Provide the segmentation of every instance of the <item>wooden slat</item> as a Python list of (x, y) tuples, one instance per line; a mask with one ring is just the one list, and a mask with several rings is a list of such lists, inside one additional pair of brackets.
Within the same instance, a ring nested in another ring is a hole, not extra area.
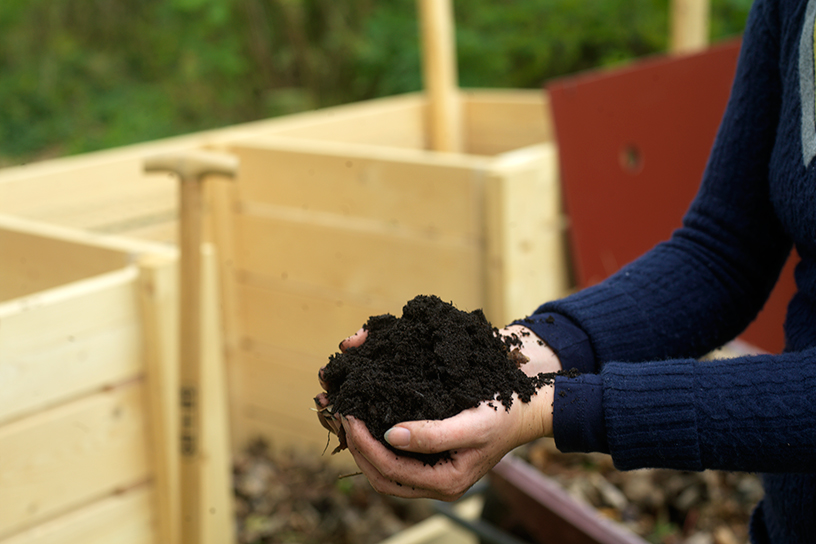
[(520, 458), (511, 454), (504, 457), (489, 473), (492, 488), (505, 507), (509, 517), (533, 536), (535, 542), (546, 544), (550, 542), (568, 542), (576, 544), (647, 544), (646, 541), (621, 524), (604, 517), (588, 503), (576, 501), (556, 482)]
[(557, 160), (554, 145), (541, 144), (500, 156), (495, 164), (486, 187), (486, 201), (485, 214), (488, 258), (485, 267), (487, 278), (488, 292), (485, 309), (489, 319), (500, 326), (529, 314), (541, 303), (564, 296), (569, 288), (569, 276), (566, 264), (565, 221), (561, 207), (560, 190), (557, 175)]
[[(256, 354), (248, 354), (244, 353), (237, 363), (244, 373), (244, 399), (246, 403), (275, 414), (276, 418), (280, 417), (290, 422), (293, 429), (301, 429), (305, 431), (318, 431), (315, 436), (322, 436), (323, 427), (319, 425), (316, 415), (311, 410), (314, 406), (313, 398), (321, 391), (317, 378), (318, 369), (328, 362), (328, 354), (324, 358), (296, 356), (288, 361), (261, 357)], [(299, 367), (292, 367), (295, 362), (300, 363)]]
[(524, 91), (520, 90), (496, 90), (492, 91), (463, 91), (463, 116), (466, 152), (477, 155), (495, 155), (537, 144), (554, 141), (553, 126), (548, 102), (544, 93), (539, 90)]
[[(75, 244), (90, 246), (104, 250), (110, 250), (119, 252), (126, 256), (128, 263), (132, 260), (131, 256), (135, 254), (148, 253), (164, 254), (172, 256), (177, 255), (177, 250), (168, 244), (120, 236), (113, 234), (95, 233), (24, 218), (18, 216), (0, 213), (0, 229), (21, 232), (45, 238), (58, 240), (70, 245)], [(2, 171), (0, 171), (0, 178), (2, 178)]]
[(129, 223), (142, 224), (161, 219), (175, 208), (175, 195), (172, 184), (168, 184), (164, 176), (142, 174), (140, 156), (129, 156), (117, 161), (90, 162), (75, 168), (45, 172), (33, 178), (16, 181), (0, 179), (0, 212), (13, 214), (32, 219), (47, 221), (71, 227), (115, 233), (127, 232), (120, 226)]
[[(395, 286), (393, 298), (388, 304), (371, 298), (366, 305), (364, 299), (334, 298), (301, 292), (288, 292), (262, 288), (251, 285), (239, 285), (238, 294), (243, 303), (242, 319), (243, 341), (252, 341), (298, 351), (323, 358), (335, 350), (339, 341), (356, 331), (373, 315), (389, 313), (399, 316), (405, 303), (418, 294), (430, 294), (439, 293), (440, 298), (447, 301), (446, 293), (429, 285), (429, 290), (424, 293), (403, 291), (401, 286)], [(468, 311), (480, 308), (480, 299), (453, 301), (456, 306), (463, 310)]]
[(2, 456), (0, 467), (0, 537), (6, 536), (52, 518), (78, 506), (146, 480), (150, 475), (146, 447), (145, 424), (142, 384), (135, 382), (128, 386), (112, 389), (15, 422), (0, 428), (0, 449)]
[(480, 298), (482, 285), (479, 272), (482, 256), (482, 246), (473, 242), (436, 241), (433, 237), (394, 236), (385, 230), (357, 230), (352, 222), (333, 224), (318, 224), (314, 221), (295, 221), (270, 215), (263, 217), (240, 214), (236, 216), (237, 228), (241, 235), (237, 243), (236, 266), (251, 276), (263, 276), (269, 286), (284, 290), (320, 289), (335, 292), (340, 298), (365, 296), (375, 299), (404, 302), (420, 293), (435, 294), (462, 304), (473, 304)]
[(235, 542), (231, 477), (230, 437), (226, 378), (227, 374), (224, 365), (221, 319), (219, 314), (220, 300), (217, 260), (213, 246), (207, 244), (202, 247), (202, 280), (201, 289), (202, 353), (203, 363), (201, 385), (201, 452), (203, 477), (201, 487), (203, 494), (200, 504), (202, 509), (199, 515), (204, 527), (202, 543), (207, 544), (230, 544)]
[(413, 96), (397, 102), (383, 103), (366, 110), (359, 109), (351, 115), (334, 115), (324, 117), (318, 121), (274, 132), (280, 136), (352, 143), (369, 144), (393, 148), (422, 149), (427, 148), (424, 126), (425, 101), (420, 96)]
[(401, 157), (392, 153), (368, 154), (370, 150), (352, 146), (339, 146), (279, 140), (269, 149), (244, 147), (232, 149), (241, 157), (242, 166), (239, 181), (239, 200), (326, 214), (349, 218), (360, 218), (381, 224), (455, 238), (478, 239), (481, 235), (480, 215), (482, 168), (486, 163), (476, 163), (429, 153), (424, 159), (412, 153)]
[(138, 274), (134, 266), (14, 301), (0, 304), (0, 420), (15, 417), (105, 386), (133, 378), (143, 371), (139, 317), (135, 281)]
[(145, 390), (147, 414), (150, 422), (150, 452), (154, 469), (155, 500), (158, 540), (163, 543), (175, 544), (179, 542), (180, 505), (179, 500), (179, 464), (178, 363), (178, 282), (176, 260), (165, 256), (147, 255), (139, 259), (139, 290), (141, 310), (141, 325), (143, 330), (146, 386)]
[(165, 541), (157, 538), (153, 504), (157, 493), (148, 485), (142, 485), (133, 489), (107, 497), (88, 506), (54, 519), (6, 539), (0, 540), (0, 544), (152, 544)]
[(275, 346), (285, 347), (322, 358), (336, 349), (339, 341), (353, 333), (372, 315), (387, 313), (401, 314), (404, 301), (388, 306), (364, 306), (340, 300), (328, 300), (324, 298), (269, 290), (240, 284), (238, 294), (243, 303), (241, 323), (244, 337)]
[(128, 256), (120, 251), (46, 237), (22, 231), (0, 229), (0, 301), (16, 298), (124, 267), (128, 261)]
[[(0, 170), (0, 212), (61, 225), (107, 233), (129, 234), (167, 241), (164, 237), (158, 237), (154, 227), (159, 228), (175, 210), (177, 197), (174, 183), (167, 183), (164, 175), (147, 175), (142, 172), (142, 162), (147, 155), (211, 146), (223, 146), (238, 141), (252, 140), (266, 135), (283, 133), (297, 137), (337, 138), (342, 141), (358, 141), (405, 148), (422, 148), (421, 116), (415, 113), (425, 107), (421, 96), (411, 94), (255, 122), (70, 157)], [(390, 130), (397, 122), (404, 130)]]

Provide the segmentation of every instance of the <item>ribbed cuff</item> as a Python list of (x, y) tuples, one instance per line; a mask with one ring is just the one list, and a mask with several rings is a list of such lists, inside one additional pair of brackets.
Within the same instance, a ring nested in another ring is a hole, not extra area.
[(557, 355), (564, 369), (576, 368), (582, 373), (597, 373), (594, 354), (587, 334), (564, 315), (553, 312), (547, 312), (534, 315), (511, 323), (527, 327), (549, 346)]
[(609, 448), (603, 408), (603, 380), (600, 375), (586, 374), (573, 378), (563, 376), (557, 376), (555, 383), (555, 393), (553, 407), (553, 430), (556, 445), (561, 452), (594, 452), (609, 453)]
[(616, 468), (623, 470), (642, 468), (667, 468), (681, 470), (699, 471), (703, 470), (694, 403), (694, 360), (675, 360), (668, 362), (628, 363), (606, 363), (601, 374), (604, 390), (603, 405), (610, 449)]

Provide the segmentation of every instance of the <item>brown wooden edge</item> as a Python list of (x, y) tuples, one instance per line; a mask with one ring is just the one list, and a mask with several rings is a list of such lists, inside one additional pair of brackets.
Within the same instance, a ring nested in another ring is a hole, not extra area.
[(488, 476), (492, 489), (513, 515), (514, 519), (540, 543), (579, 544), (648, 544), (642, 538), (620, 525), (603, 517), (593, 508), (577, 501), (570, 496), (556, 483), (523, 460), (513, 455), (508, 455), (494, 467)]

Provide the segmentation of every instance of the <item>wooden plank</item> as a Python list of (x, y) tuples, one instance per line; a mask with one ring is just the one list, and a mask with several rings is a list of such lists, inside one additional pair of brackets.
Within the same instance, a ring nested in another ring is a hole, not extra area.
[[(442, 514), (436, 514), (380, 542), (380, 544), (475, 544), (481, 541), (478, 535), (461, 526)], [(459, 519), (469, 521), (476, 521), (481, 514), (484, 501), (479, 495), (455, 503), (451, 509)]]
[(645, 540), (631, 531), (622, 524), (606, 518), (587, 503), (575, 500), (556, 482), (522, 459), (511, 454), (504, 457), (489, 473), (492, 488), (505, 506), (511, 520), (519, 523), (539, 544), (545, 544), (553, 541), (580, 544), (647, 544)]
[(48, 520), (78, 506), (146, 480), (150, 476), (147, 454), (142, 383), (134, 382), (126, 386), (112, 389), (12, 423), (0, 428), (0, 449), (3, 453), (3, 461), (0, 466), (0, 538)]
[(380, 542), (380, 544), (476, 544), (480, 541), (476, 535), (459, 526), (452, 521), (441, 515), (437, 514), (413, 526), (406, 529), (387, 539)]
[(372, 157), (366, 149), (353, 146), (329, 146), (279, 140), (269, 143), (269, 148), (232, 148), (241, 158), (242, 169), (239, 179), (239, 202), (263, 203), (269, 205), (348, 218), (362, 218), (381, 225), (425, 232), (429, 234), (476, 240), (482, 235), (480, 219), (482, 168), (487, 165), (486, 161), (471, 162), (438, 154), (425, 154), (422, 159), (414, 154), (381, 153)]
[(246, 285), (238, 285), (238, 296), (243, 300), (242, 319), (243, 337), (262, 343), (299, 350), (303, 353), (323, 357), (335, 351), (340, 340), (354, 333), (370, 316), (389, 312), (399, 316), (407, 299), (389, 306), (364, 306), (339, 299), (335, 300), (258, 288)]
[(139, 259), (139, 290), (144, 343), (146, 408), (150, 423), (151, 456), (154, 469), (155, 500), (158, 541), (169, 544), (179, 543), (180, 501), (179, 481), (178, 346), (178, 282), (176, 260), (165, 256), (147, 255)]
[(128, 264), (128, 256), (120, 251), (41, 236), (23, 231), (0, 229), (0, 301), (21, 297), (40, 291), (121, 268)]
[(500, 326), (529, 314), (541, 303), (564, 296), (569, 288), (569, 277), (566, 252), (565, 221), (561, 207), (560, 188), (557, 175), (557, 157), (553, 144), (542, 144), (502, 155), (491, 172), (486, 191), (486, 221), (487, 255), (485, 267), (487, 289), (486, 314), (490, 320)]
[(555, 139), (547, 95), (541, 91), (523, 91), (519, 90), (507, 91), (496, 90), (492, 91), (463, 91), (463, 113), (466, 152), (477, 155), (495, 155), (546, 142), (553, 142)]
[[(317, 436), (321, 435), (323, 429), (313, 411), (314, 405), (313, 397), (321, 391), (317, 378), (318, 369), (328, 362), (329, 353), (324, 357), (306, 357), (295, 355), (290, 361), (283, 361), (244, 352), (237, 362), (243, 373), (244, 388), (242, 398), (245, 403), (275, 414), (275, 420), (279, 417), (290, 422), (292, 430), (319, 430)], [(292, 366), (294, 361), (301, 362), (300, 368)]]
[(122, 233), (128, 231), (120, 225), (131, 223), (142, 224), (161, 219), (175, 208), (175, 194), (172, 184), (166, 183), (165, 176), (146, 175), (141, 172), (141, 156), (129, 156), (125, 160), (93, 162), (73, 168), (43, 172), (40, 176), (16, 181), (0, 178), (0, 212), (18, 215), (26, 218), (53, 222), (61, 225), (110, 233)]
[[(126, 233), (133, 229), (122, 230), (128, 221), (145, 226), (160, 221), (164, 215), (175, 208), (176, 193), (174, 185), (166, 183), (162, 175), (147, 175), (142, 172), (142, 163), (145, 157), (160, 153), (212, 146), (223, 146), (233, 142), (246, 141), (272, 134), (284, 133), (297, 137), (323, 135), (344, 140), (343, 135), (360, 140), (398, 147), (421, 148), (420, 115), (414, 114), (424, 106), (421, 97), (414, 93), (254, 122), (90, 153), (13, 167), (0, 170), (0, 212), (81, 228), (90, 228), (106, 232)], [(414, 130), (382, 131), (382, 126), (410, 127), (413, 122)]]
[(143, 370), (137, 296), (135, 281), (138, 274), (134, 266), (14, 301), (0, 303), (0, 420), (12, 418), (139, 375)]
[(235, 247), (237, 242), (234, 215), (237, 195), (236, 182), (216, 182), (207, 184), (209, 209), (208, 238), (216, 248), (221, 297), (220, 316), (222, 321), (223, 363), (227, 371), (226, 376), (228, 425), (231, 430), (230, 445), (234, 454), (239, 453), (235, 432), (238, 407), (242, 392), (232, 374), (228, 370), (232, 368), (239, 349), (242, 332), (240, 326), (241, 302), (236, 293), (237, 264), (235, 256)]
[(148, 253), (164, 254), (172, 256), (177, 255), (177, 250), (168, 244), (109, 234), (94, 233), (53, 224), (0, 213), (0, 229), (17, 231), (45, 238), (60, 240), (65, 243), (92, 246), (104, 250), (118, 251), (127, 256), (127, 262), (131, 262), (133, 254)]
[(202, 273), (201, 296), (202, 341), (201, 355), (203, 359), (201, 382), (201, 431), (202, 495), (200, 517), (204, 529), (202, 541), (206, 544), (232, 544), (236, 534), (233, 515), (232, 486), (232, 472), (230, 452), (230, 439), (226, 379), (220, 310), (220, 300), (217, 258), (213, 246), (208, 244), (202, 247)]
[(364, 296), (375, 299), (404, 302), (420, 293), (436, 294), (460, 304), (472, 305), (480, 299), (482, 283), (479, 272), (482, 256), (482, 246), (471, 241), (452, 241), (426, 236), (419, 237), (394, 235), (386, 230), (376, 231), (357, 231), (352, 221), (324, 224), (316, 223), (314, 214), (293, 220), (289, 217), (238, 214), (236, 228), (241, 234), (237, 242), (236, 265), (240, 271), (248, 273), (246, 281), (260, 281), (255, 276), (263, 276), (259, 283), (280, 290), (307, 290), (311, 288), (336, 293), (340, 298)]
[[(113, 149), (4, 169), (0, 173), (0, 212), (100, 232), (126, 234), (171, 242), (162, 226), (168, 222), (175, 209), (175, 188), (160, 176), (143, 174), (140, 169), (144, 157), (160, 152), (258, 141), (277, 135), (292, 141), (311, 139), (318, 144), (364, 143), (388, 153), (405, 151), (421, 157), (425, 145), (422, 126), (425, 101), (421, 95), (412, 93), (245, 124)], [(495, 92), (467, 91), (469, 99), (494, 96)], [(507, 92), (508, 100), (513, 100), (514, 92)], [(516, 91), (521, 96), (530, 91)]]
[[(332, 298), (311, 294), (271, 290), (243, 284), (237, 289), (244, 305), (242, 319), (243, 341), (255, 341), (280, 347), (296, 349), (304, 353), (323, 357), (335, 350), (339, 341), (351, 334), (366, 322), (370, 316), (389, 313), (399, 316), (405, 303), (418, 294), (429, 294), (438, 293), (443, 300), (449, 300), (446, 293), (430, 284), (424, 293), (404, 290), (401, 286), (395, 286), (393, 297), (389, 303), (375, 304), (383, 301), (369, 299), (372, 304), (364, 304), (364, 299), (356, 300), (342, 297)], [(481, 307), (481, 300), (475, 297), (471, 300), (453, 301), (460, 309), (470, 311)]]
[(166, 541), (156, 536), (153, 504), (157, 494), (150, 485), (142, 485), (133, 489), (107, 497), (88, 506), (59, 517), (0, 541), (0, 544), (151, 544)]
[(319, 121), (274, 132), (277, 136), (304, 138), (321, 141), (325, 140), (348, 143), (368, 144), (393, 148), (417, 149), (425, 149), (427, 145), (424, 127), (425, 102), (417, 96), (397, 102), (386, 107), (374, 107), (365, 110), (359, 109), (352, 115), (338, 115), (326, 116)]

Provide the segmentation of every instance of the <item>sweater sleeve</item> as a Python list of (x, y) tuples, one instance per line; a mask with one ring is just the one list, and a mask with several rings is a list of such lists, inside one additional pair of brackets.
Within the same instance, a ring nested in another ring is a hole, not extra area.
[(658, 467), (697, 471), (707, 469), (772, 473), (816, 473), (816, 418), (812, 409), (816, 404), (816, 349), (789, 354), (749, 356), (717, 361), (675, 360), (639, 364), (609, 363), (602, 372), (604, 418), (607, 429), (609, 450), (617, 467), (624, 470), (647, 467)]
[(758, 0), (751, 12), (729, 102), (696, 197), (678, 230), (668, 239), (597, 286), (589, 287), (567, 298), (545, 304), (536, 311), (561, 313), (587, 334), (599, 368), (609, 361), (643, 361), (674, 358), (700, 357), (734, 338), (755, 318), (773, 288), (793, 244), (777, 217), (769, 196), (769, 171), (780, 111), (781, 89), (777, 32), (772, 23), (776, 14), (767, 12), (774, 3)]
[(609, 451), (619, 469), (661, 467), (688, 470), (717, 469), (768, 472), (813, 472), (816, 468), (816, 414), (812, 409), (816, 400), (816, 354), (808, 351), (703, 362), (697, 358), (736, 337), (754, 318), (769, 295), (793, 244), (776, 217), (769, 195), (769, 171), (780, 111), (782, 87), (779, 65), (779, 23), (774, 2), (756, 0), (749, 18), (731, 97), (698, 193), (681, 226), (669, 239), (600, 284), (542, 306), (533, 314), (559, 313), (586, 333), (599, 376), (557, 380), (553, 421), (557, 444), (573, 451)]

